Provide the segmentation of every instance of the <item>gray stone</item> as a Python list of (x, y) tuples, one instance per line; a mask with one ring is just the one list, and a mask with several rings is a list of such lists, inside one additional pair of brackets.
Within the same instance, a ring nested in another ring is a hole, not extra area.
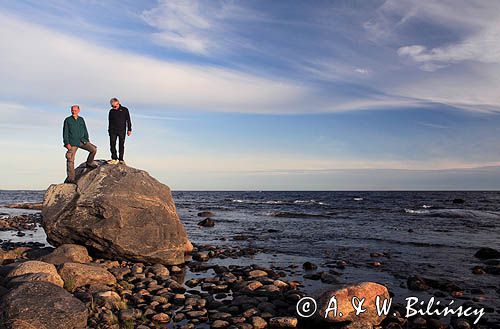
[(81, 263), (87, 263), (92, 261), (92, 258), (88, 255), (88, 251), (84, 246), (73, 244), (63, 244), (58, 247), (48, 255), (41, 257), (40, 261), (41, 260), (45, 262), (58, 265), (68, 262)]
[(43, 282), (32, 282), (25, 283), (12, 290), (4, 296), (0, 307), (2, 327), (11, 328), (61, 329), (70, 329), (85, 328), (87, 324), (87, 310), (84, 304), (79, 300), (62, 288), (51, 283)]
[(169, 265), (184, 263), (184, 251), (192, 251), (192, 246), (188, 239), (183, 225), (178, 217), (169, 187), (159, 182), (144, 171), (127, 166), (108, 165), (99, 160), (98, 168), (88, 171), (81, 166), (77, 168), (77, 183), (51, 185), (45, 194), (42, 211), (43, 219), (42, 223), (48, 238), (48, 242), (56, 246), (69, 243), (82, 245), (103, 258), (120, 259)]
[(72, 291), (78, 287), (84, 286), (90, 284), (95, 284), (112, 285), (116, 284), (116, 278), (109, 272), (105, 268), (98, 266), (86, 264), (74, 263), (64, 263), (59, 270), (59, 274), (63, 279), (65, 284), (65, 288)]

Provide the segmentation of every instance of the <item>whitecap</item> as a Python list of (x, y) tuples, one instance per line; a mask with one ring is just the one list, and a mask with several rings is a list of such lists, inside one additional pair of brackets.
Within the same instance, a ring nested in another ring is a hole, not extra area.
[(406, 208), (406, 209), (403, 210), (407, 213), (414, 214), (428, 214), (431, 212), (428, 210), (415, 210)]

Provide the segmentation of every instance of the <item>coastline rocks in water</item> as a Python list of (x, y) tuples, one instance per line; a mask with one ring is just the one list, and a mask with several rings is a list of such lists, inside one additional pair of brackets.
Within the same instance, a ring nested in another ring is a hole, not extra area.
[(308, 270), (306, 271), (316, 270), (318, 268), (316, 264), (306, 261), (303, 265), (303, 269)]
[(208, 217), (203, 220), (197, 223), (197, 225), (205, 227), (214, 227), (215, 225), (215, 221)]
[(216, 215), (212, 212), (208, 211), (202, 211), (197, 214), (198, 217), (205, 217), (210, 218), (215, 216)]
[[(378, 316), (376, 306), (376, 297), (380, 295), (380, 305), (383, 305), (383, 301), (390, 298), (388, 290), (385, 286), (372, 282), (364, 282), (358, 284), (346, 286), (340, 289), (325, 292), (317, 299), (320, 310), (318, 314), (320, 319), (324, 321), (335, 323), (347, 321), (365, 323), (373, 325), (379, 325), (385, 316)], [(356, 312), (351, 302), (355, 296), (360, 299), (366, 298), (362, 306), (366, 311), (356, 316)], [(335, 297), (337, 301), (337, 309), (341, 311), (336, 314), (332, 310), (325, 315), (327, 308), (332, 297)], [(342, 311), (342, 316), (339, 315)]]
[(92, 261), (92, 258), (88, 254), (87, 249), (83, 246), (72, 244), (64, 244), (55, 249), (51, 253), (40, 258), (42, 261), (53, 264), (57, 265), (70, 262), (75, 263), (87, 263)]
[(410, 276), (407, 280), (407, 286), (409, 290), (418, 291), (425, 291), (429, 289), (430, 288), (428, 284), (425, 279), (422, 278), (417, 276)]
[(25, 214), (14, 216), (3, 216), (0, 219), (0, 231), (13, 230), (36, 230), (36, 224), (41, 222), (41, 216), (38, 212), (33, 214)]
[(116, 278), (109, 272), (103, 267), (85, 264), (75, 263), (64, 263), (59, 270), (59, 273), (65, 283), (65, 288), (70, 291), (75, 291), (73, 290), (77, 288), (89, 284), (97, 284), (112, 285), (116, 284)]
[(26, 329), (30, 328), (45, 329), (70, 329), (85, 328), (87, 324), (87, 310), (85, 305), (79, 300), (62, 288), (50, 283), (42, 282), (33, 282), (29, 283), (25, 283), (7, 293), (3, 297), (1, 306), (0, 325), (1, 328), (9, 328)]
[(184, 263), (184, 252), (193, 250), (183, 225), (178, 216), (169, 187), (159, 182), (144, 171), (127, 166), (108, 165), (100, 159), (98, 168), (91, 170), (85, 169), (85, 163), (76, 169), (77, 184), (63, 184), (51, 185), (45, 194), (42, 211), (43, 219), (42, 224), (47, 236), (48, 242), (56, 246), (69, 243), (83, 245), (98, 255), (107, 258), (174, 265)]
[(475, 254), (474, 256), (477, 258), (482, 259), (493, 259), (500, 258), (500, 252), (492, 248), (486, 247), (482, 248), (480, 248)]
[(2, 206), (6, 208), (17, 209), (24, 209), (37, 210), (41, 210), (42, 208), (42, 203), (17, 203), (13, 204)]

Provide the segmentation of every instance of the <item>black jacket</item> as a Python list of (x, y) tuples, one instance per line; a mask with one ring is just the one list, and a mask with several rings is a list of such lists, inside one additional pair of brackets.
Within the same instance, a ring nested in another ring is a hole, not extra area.
[(127, 107), (121, 106), (117, 109), (110, 109), (108, 117), (109, 124), (108, 127), (108, 133), (123, 134), (127, 131), (132, 131), (130, 115)]

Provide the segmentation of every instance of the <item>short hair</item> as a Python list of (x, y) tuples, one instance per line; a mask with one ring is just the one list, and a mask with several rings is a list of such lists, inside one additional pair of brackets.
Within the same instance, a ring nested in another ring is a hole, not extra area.
[(119, 100), (116, 98), (114, 97), (110, 99), (110, 103), (117, 102), (119, 103)]
[(80, 109), (79, 105), (75, 105), (77, 104), (73, 105), (72, 104), (71, 109), (73, 109), (75, 107), (79, 109)]

